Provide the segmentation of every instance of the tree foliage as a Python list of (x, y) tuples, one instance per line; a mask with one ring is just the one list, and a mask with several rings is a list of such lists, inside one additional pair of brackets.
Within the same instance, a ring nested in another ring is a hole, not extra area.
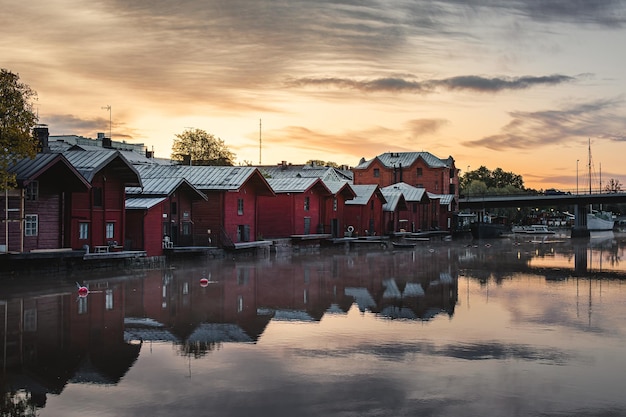
[(622, 186), (623, 186), (619, 180), (612, 178), (611, 178), (608, 183), (605, 187), (605, 191), (608, 192), (614, 193), (621, 192), (622, 190)]
[(38, 143), (33, 133), (33, 128), (39, 119), (33, 109), (33, 101), (37, 96), (35, 91), (20, 81), (19, 76), (5, 69), (0, 69), (0, 188), (4, 188), (4, 184), (13, 185), (14, 177), (8, 174), (7, 168), (14, 163), (26, 157), (32, 158), (36, 155)]
[(308, 160), (305, 165), (315, 165), (321, 167), (329, 167), (338, 168), (339, 164), (336, 163), (331, 161), (315, 160), (311, 159), (313, 160)]
[(515, 174), (512, 172), (506, 172), (500, 168), (491, 171), (483, 165), (476, 170), (466, 172), (460, 179), (460, 187), (463, 192), (470, 189), (470, 185), (475, 181), (479, 181), (483, 183), (487, 190), (500, 190), (504, 193), (509, 193), (512, 191), (516, 191), (525, 190), (523, 179), (521, 175)]
[(192, 129), (187, 129), (180, 134), (175, 134), (176, 138), (173, 144), (171, 158), (176, 161), (183, 162), (189, 157), (191, 165), (233, 166), (236, 156), (227, 146), (223, 140), (201, 129), (194, 128)]

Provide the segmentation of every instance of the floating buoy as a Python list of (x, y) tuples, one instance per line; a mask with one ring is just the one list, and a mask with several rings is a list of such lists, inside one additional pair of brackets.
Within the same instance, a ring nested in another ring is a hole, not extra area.
[(80, 286), (78, 289), (78, 293), (79, 297), (83, 298), (87, 296), (89, 292), (89, 289), (85, 286)]
[(350, 233), (354, 232), (354, 228), (351, 224), (350, 227), (349, 225), (347, 229)]
[(203, 288), (208, 286), (209, 282), (210, 281), (206, 278), (202, 278), (201, 280), (200, 278), (200, 286), (203, 287)]

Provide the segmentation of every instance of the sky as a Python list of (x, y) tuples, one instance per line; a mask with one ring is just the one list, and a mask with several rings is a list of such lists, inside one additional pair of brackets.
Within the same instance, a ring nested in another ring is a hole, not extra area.
[(441, 158), (453, 157), (461, 173), (483, 166), (522, 175), (526, 186), (537, 189), (558, 188), (571, 190), (588, 188), (588, 142), (591, 146), (592, 172), (605, 184), (612, 178), (626, 185), (626, 100), (626, 0), (340, 0), (148, 0), (0, 0), (0, 67), (16, 73), (39, 95), (35, 104), (40, 123), (47, 124), (51, 135), (75, 134), (91, 138), (110, 131), (113, 139), (144, 144), (159, 157), (170, 157), (174, 136), (190, 128), (202, 129), (222, 139), (236, 155), (236, 163), (273, 165), (285, 161), (296, 164), (315, 159), (356, 166), (361, 158), (370, 159), (384, 152), (427, 151)]

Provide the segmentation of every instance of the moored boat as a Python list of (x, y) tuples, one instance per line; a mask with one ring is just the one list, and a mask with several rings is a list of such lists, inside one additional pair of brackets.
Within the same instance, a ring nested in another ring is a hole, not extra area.
[(555, 232), (551, 230), (545, 225), (531, 225), (529, 226), (516, 226), (512, 228), (512, 232), (518, 234), (555, 234)]
[(613, 230), (615, 222), (612, 213), (604, 211), (592, 211), (591, 213), (587, 213), (587, 229), (590, 231), (606, 231)]

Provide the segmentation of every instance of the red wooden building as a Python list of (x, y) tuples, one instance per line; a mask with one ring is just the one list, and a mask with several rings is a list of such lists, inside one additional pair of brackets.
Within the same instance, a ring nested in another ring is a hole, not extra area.
[(346, 201), (344, 222), (347, 230), (353, 229), (352, 234), (360, 236), (371, 235), (375, 234), (380, 235), (385, 233), (385, 229), (383, 223), (384, 219), (383, 212), (383, 205), (387, 202), (378, 185), (352, 185), (351, 187), (357, 195), (354, 199)]
[(71, 199), (72, 193), (87, 193), (91, 187), (87, 181), (68, 161), (62, 154), (40, 153), (33, 159), (24, 159), (9, 168), (9, 172), (15, 174), (18, 188), (7, 193), (7, 200), (0, 210), (2, 218), (2, 230), (0, 230), (0, 245), (9, 251), (20, 252), (28, 252), (33, 250), (54, 249), (69, 247), (71, 240), (69, 232)]
[(93, 151), (74, 150), (62, 153), (91, 185), (89, 192), (72, 192), (71, 211), (71, 217), (67, 226), (68, 242), (73, 249), (80, 249), (84, 247), (109, 246), (113, 244), (123, 245), (125, 241), (125, 188), (129, 186), (141, 187), (141, 180), (137, 171), (123, 156), (119, 151), (105, 150)]
[(183, 178), (152, 178), (142, 180), (143, 187), (129, 187), (125, 190), (127, 194), (126, 205), (126, 246), (132, 250), (145, 250), (147, 256), (162, 256), (164, 247), (177, 246), (191, 246), (193, 242), (194, 219), (193, 212), (193, 202), (201, 200), (206, 201), (208, 197)]
[(323, 215), (325, 199), (333, 195), (320, 178), (282, 178), (280, 179), (267, 179), (276, 196), (259, 196), (258, 207), (259, 233), (265, 238), (273, 238), (288, 237), (294, 235), (300, 235), (319, 234), (324, 232), (324, 219)]
[(325, 179), (324, 183), (333, 194), (325, 199), (324, 202), (323, 217), (324, 233), (330, 233), (333, 238), (344, 236), (344, 231), (346, 226), (344, 222), (345, 216), (345, 209), (346, 201), (354, 199), (357, 196), (350, 184), (344, 181), (326, 181)]
[(235, 248), (245, 246), (254, 246), (249, 243), (256, 241), (258, 232), (258, 218), (257, 208), (259, 196), (274, 196), (273, 191), (259, 170), (253, 167), (231, 166), (197, 166), (175, 165), (136, 165), (137, 169), (141, 172), (141, 178), (146, 180), (150, 179), (183, 178), (196, 188), (206, 195), (207, 199), (195, 200), (192, 205), (193, 217), (192, 245), (197, 246), (214, 246)]
[(418, 232), (424, 230), (430, 230), (433, 226), (431, 220), (431, 200), (428, 194), (424, 188), (418, 188), (401, 182), (382, 188), (382, 191), (385, 196), (392, 195), (401, 194), (406, 203), (405, 205), (400, 207), (397, 213), (396, 224), (394, 224), (394, 231), (398, 231), (402, 229), (409, 232)]

